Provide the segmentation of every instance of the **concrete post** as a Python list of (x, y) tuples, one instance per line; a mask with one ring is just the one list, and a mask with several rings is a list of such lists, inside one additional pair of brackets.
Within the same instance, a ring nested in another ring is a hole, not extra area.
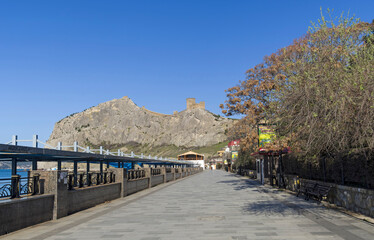
[(161, 175), (163, 175), (163, 183), (166, 183), (167, 182), (167, 178), (166, 169), (165, 167), (161, 167)]
[(121, 197), (124, 197), (128, 195), (128, 190), (127, 192), (128, 187), (127, 180), (128, 180), (127, 173), (128, 175), (127, 169), (122, 168), (123, 172), (123, 177), (121, 178), (122, 180), (122, 184), (121, 189), (122, 187), (121, 191), (122, 189), (121, 193)]
[(149, 179), (148, 184), (148, 188), (151, 188), (152, 184), (151, 183), (152, 176), (151, 175), (151, 168), (147, 168), (143, 169), (145, 170), (145, 177)]
[(32, 145), (34, 148), (38, 148), (38, 135), (33, 135), (32, 144)]
[(173, 168), (175, 167), (171, 168), (171, 172), (173, 175), (173, 181), (177, 180), (176, 179), (175, 168)]
[(57, 145), (57, 150), (62, 150), (62, 142), (58, 142)]
[(78, 143), (76, 140), (73, 145), (74, 151), (74, 152), (78, 152)]
[(47, 171), (37, 170), (35, 171), (30, 171), (30, 176), (34, 175), (39, 174), (39, 184), (40, 190), (39, 188), (40, 193), (45, 194), (53, 194), (54, 198), (53, 219), (55, 220), (68, 215), (68, 196), (67, 181), (68, 171)]
[(56, 186), (55, 195), (55, 204), (53, 216), (53, 219), (57, 219), (68, 215), (68, 207), (67, 205), (69, 201), (68, 200), (67, 180), (67, 176), (68, 172), (66, 171), (51, 171), (51, 174), (56, 175), (56, 178), (52, 178), (57, 182), (55, 182)]
[(17, 145), (18, 136), (17, 135), (13, 135), (12, 138), (12, 143), (10, 144), (14, 145)]

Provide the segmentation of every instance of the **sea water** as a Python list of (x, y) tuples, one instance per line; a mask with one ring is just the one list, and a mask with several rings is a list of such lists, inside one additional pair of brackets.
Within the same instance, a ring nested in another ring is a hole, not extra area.
[[(11, 169), (0, 169), (0, 179), (7, 179), (5, 180), (0, 180), (0, 187), (8, 183), (9, 185), (12, 174), (11, 173)], [(17, 174), (21, 176), (21, 178), (29, 176), (28, 175), (28, 170), (25, 170), (17, 169)]]

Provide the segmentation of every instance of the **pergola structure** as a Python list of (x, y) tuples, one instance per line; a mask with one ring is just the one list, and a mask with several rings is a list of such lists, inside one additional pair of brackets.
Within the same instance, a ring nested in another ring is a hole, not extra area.
[(129, 162), (134, 163), (138, 162), (142, 163), (158, 165), (172, 165), (187, 166), (192, 164), (190, 162), (165, 159), (157, 159), (141, 158), (118, 156), (97, 154), (50, 149), (19, 146), (0, 144), (0, 161), (12, 161), (12, 174), (16, 174), (17, 170), (17, 162), (32, 162), (32, 169), (37, 170), (37, 162), (57, 162), (57, 170), (61, 170), (61, 162), (70, 162), (74, 163), (75, 172), (76, 170), (76, 166), (78, 162), (83, 162), (87, 163), (88, 172), (89, 170), (89, 163), (99, 163), (101, 168), (103, 164), (107, 164), (108, 168), (110, 163), (117, 163), (119, 168), (123, 167), (123, 163)]
[[(104, 164), (108, 169), (110, 165), (119, 168), (124, 168), (125, 163), (131, 163), (132, 168), (135, 163), (140, 163), (157, 166), (164, 166), (185, 167), (194, 165), (195, 164), (187, 161), (185, 161), (166, 159), (154, 159), (145, 157), (141, 158), (122, 156), (121, 155), (117, 156), (108, 154), (99, 154), (83, 152), (79, 152), (42, 148), (4, 144), (0, 144), (0, 162), (7, 161), (11, 162), (11, 169), (12, 179), (0, 179), (1, 180), (11, 180), (10, 192), (12, 191), (11, 196), (16, 196), (16, 189), (19, 189), (19, 185), (20, 177), (17, 173), (18, 163), (23, 162), (31, 162), (31, 170), (38, 170), (38, 162), (55, 162), (57, 166), (57, 170), (62, 170), (62, 162), (73, 163), (74, 186), (77, 186), (78, 180), (78, 163), (86, 163), (86, 175), (90, 174), (90, 164), (99, 164), (100, 168), (99, 176), (104, 176)], [(0, 192), (1, 197), (4, 195)]]

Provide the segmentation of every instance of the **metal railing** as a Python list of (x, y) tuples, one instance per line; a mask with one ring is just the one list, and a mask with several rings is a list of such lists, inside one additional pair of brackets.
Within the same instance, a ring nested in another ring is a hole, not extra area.
[(129, 180), (133, 180), (145, 178), (146, 174), (145, 176), (145, 170), (128, 170), (127, 175), (127, 179)]
[(151, 169), (151, 174), (152, 176), (161, 175), (161, 169), (159, 168), (153, 168), (155, 169)]
[(39, 193), (40, 185), (40, 181), (39, 174), (35, 174), (31, 177), (22, 177), (19, 175), (14, 175), (13, 174), (11, 178), (8, 178), (0, 179), (0, 198), (20, 198), (21, 196), (30, 195), (34, 195)]
[[(76, 188), (81, 188), (98, 185), (103, 184), (114, 183), (115, 181), (115, 176), (114, 172), (109, 171), (105, 171), (102, 175), (100, 172), (87, 172), (89, 173), (83, 172), (79, 172), (76, 176), (73, 172), (69, 172), (67, 177), (68, 179), (68, 190), (72, 190)], [(77, 178), (77, 181), (75, 181), (75, 177)]]
[(171, 168), (167, 168), (165, 169), (166, 173), (171, 173), (172, 169), (171, 171)]

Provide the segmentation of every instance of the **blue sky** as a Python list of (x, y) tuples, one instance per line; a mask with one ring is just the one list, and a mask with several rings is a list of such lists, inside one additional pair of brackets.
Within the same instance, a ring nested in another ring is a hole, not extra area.
[(268, 1), (222, 1), (216, 0), (154, 1), (103, 1), (66, 1), (11, 1), (2, 0), (0, 6), (0, 144), (10, 140), (12, 135), (16, 134), (23, 139), (31, 139), (33, 134), (39, 134), (40, 139), (46, 140), (52, 131), (54, 123), (68, 115), (112, 99), (128, 96), (139, 106), (144, 106), (153, 111), (164, 113), (185, 110), (185, 98), (194, 97), (199, 101), (205, 101), (207, 109), (215, 113), (220, 113), (219, 104), (224, 102), (225, 94), (224, 90), (235, 85), (245, 78), (245, 71), (260, 62), (264, 56), (292, 43), (293, 39), (297, 38), (305, 34), (311, 21), (316, 21), (320, 15), (320, 6), (324, 9), (332, 8), (336, 14), (349, 11), (364, 21), (371, 21), (374, 17), (374, 1), (327, 1)]

